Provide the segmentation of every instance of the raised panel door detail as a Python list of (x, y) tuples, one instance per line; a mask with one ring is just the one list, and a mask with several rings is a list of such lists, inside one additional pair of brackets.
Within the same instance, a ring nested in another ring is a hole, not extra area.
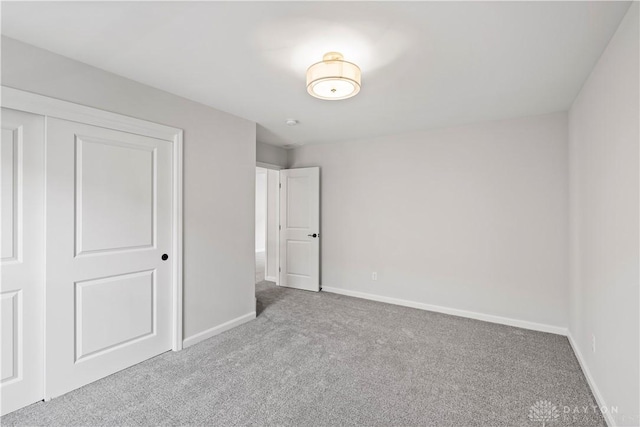
[(146, 146), (140, 146), (78, 135), (76, 139), (76, 255), (132, 249), (148, 248), (154, 246), (155, 226), (155, 148)]
[(307, 229), (309, 226), (309, 203), (308, 205), (309, 179), (307, 176), (289, 176), (287, 179), (287, 228), (296, 228)]
[(101, 279), (97, 279), (76, 283), (76, 362), (88, 358), (153, 334), (155, 329), (155, 316), (156, 308), (154, 271), (139, 272)]
[(3, 124), (1, 136), (0, 160), (1, 164), (0, 171), (1, 201), (1, 223), (0, 238), (1, 242), (0, 257), (3, 262), (19, 261), (20, 229), (21, 186), (21, 175), (22, 127), (10, 128)]
[(20, 336), (22, 331), (21, 324), (22, 317), (19, 291), (4, 292), (0, 295), (1, 325), (0, 324), (2, 349), (0, 349), (2, 358), (1, 363), (1, 381), (3, 384), (20, 377), (21, 363), (21, 341)]
[(311, 270), (310, 260), (312, 249), (312, 242), (295, 240), (287, 240), (287, 252), (288, 256), (287, 261), (287, 274), (308, 277), (309, 273)]

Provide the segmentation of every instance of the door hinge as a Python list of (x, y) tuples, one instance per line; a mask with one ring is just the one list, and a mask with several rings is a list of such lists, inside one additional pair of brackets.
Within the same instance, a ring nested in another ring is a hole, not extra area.
[(279, 225), (279, 230), (281, 230), (281, 225)]
[(281, 267), (279, 267), (279, 272), (281, 272)]
[(279, 182), (279, 188), (283, 187), (282, 186), (281, 182), (280, 184)]

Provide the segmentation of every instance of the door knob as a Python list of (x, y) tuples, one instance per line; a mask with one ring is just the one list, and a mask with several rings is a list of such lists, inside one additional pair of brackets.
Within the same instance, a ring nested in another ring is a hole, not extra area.
[(168, 255), (167, 254), (163, 254), (161, 257), (162, 260), (165, 261), (168, 259)]
[(314, 233), (312, 234), (308, 234), (309, 237), (311, 237), (315, 238), (319, 236), (318, 234)]

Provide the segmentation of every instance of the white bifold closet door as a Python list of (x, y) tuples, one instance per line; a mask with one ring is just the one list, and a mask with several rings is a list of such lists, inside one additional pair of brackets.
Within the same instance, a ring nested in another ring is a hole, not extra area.
[(0, 159), (0, 185), (1, 189), (0, 212), (1, 229), (0, 234), (1, 249), (0, 272), (0, 340), (1, 356), (0, 405), (2, 415), (43, 399), (43, 358), (44, 272), (44, 117), (23, 112), (3, 108)]
[(47, 259), (46, 324), (46, 397), (57, 396), (171, 349), (172, 317), (172, 154), (171, 143), (153, 138), (49, 117), (47, 125), (46, 220)]
[(320, 180), (318, 167), (311, 167), (285, 170), (280, 170), (280, 182), (281, 186), (280, 199), (280, 286), (315, 291), (320, 291), (319, 263), (320, 243)]

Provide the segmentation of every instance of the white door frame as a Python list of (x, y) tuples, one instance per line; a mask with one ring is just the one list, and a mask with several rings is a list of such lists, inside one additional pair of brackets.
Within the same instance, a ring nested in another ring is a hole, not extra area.
[(45, 129), (48, 116), (107, 128), (113, 128), (123, 131), (169, 141), (173, 144), (172, 175), (172, 241), (173, 249), (172, 306), (172, 351), (180, 351), (183, 347), (183, 278), (182, 274), (183, 256), (183, 130), (155, 123), (65, 101), (4, 86), (0, 86), (1, 90), (1, 107), (37, 114), (45, 117)]
[(267, 163), (257, 161), (256, 163), (256, 167), (261, 167), (267, 169), (275, 170), (278, 171), (282, 169), (284, 169), (284, 167), (278, 165)]

